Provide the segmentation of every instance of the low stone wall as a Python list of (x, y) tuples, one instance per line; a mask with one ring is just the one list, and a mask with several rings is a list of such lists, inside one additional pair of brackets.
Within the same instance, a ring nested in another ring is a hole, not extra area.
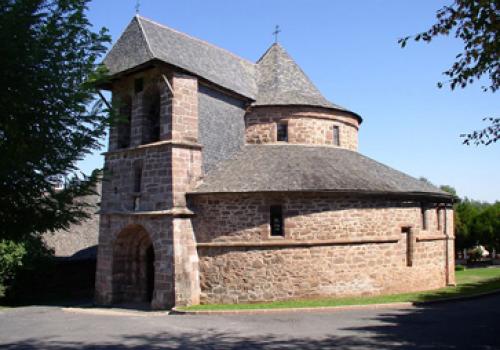
[(358, 123), (357, 119), (346, 113), (319, 108), (293, 107), (258, 107), (249, 112), (245, 117), (246, 129), (246, 142), (250, 144), (272, 143), (277, 141), (277, 123), (284, 122), (288, 122), (288, 143), (297, 144), (324, 145), (334, 146), (333, 133), (333, 126), (337, 126), (339, 130), (340, 145), (336, 147), (357, 151), (358, 145)]
[(365, 244), (318, 247), (304, 247), (254, 249), (242, 248), (200, 248), (201, 303), (235, 303), (320, 297), (366, 295), (413, 291), (438, 288), (445, 286), (445, 271), (444, 246), (442, 241), (420, 243), (417, 249), (414, 266), (408, 267), (405, 263), (405, 241), (401, 240), (396, 243)]
[[(436, 211), (432, 209), (427, 215), (427, 230), (422, 230), (420, 203), (390, 200), (305, 194), (301, 195), (205, 195), (194, 198), (197, 215), (193, 220), (195, 233), (197, 238), (200, 270), (201, 303), (234, 303), (334, 296), (368, 295), (433, 289), (445, 286), (453, 277), (447, 266), (447, 238), (444, 227), (438, 231)], [(283, 205), (285, 237), (271, 237), (269, 233), (269, 205), (279, 204)], [(406, 227), (411, 227), (412, 232), (410, 249), (407, 243), (407, 234), (401, 230)]]

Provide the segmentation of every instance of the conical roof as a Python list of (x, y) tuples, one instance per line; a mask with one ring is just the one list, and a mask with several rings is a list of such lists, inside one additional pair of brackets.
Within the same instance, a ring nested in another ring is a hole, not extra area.
[(247, 145), (229, 159), (219, 163), (217, 167), (205, 175), (202, 183), (191, 193), (236, 193), (259, 192), (285, 192), (289, 191), (300, 192), (331, 192), (405, 195), (440, 198), (446, 202), (454, 200), (451, 195), (430, 184), (412, 177), (373, 160), (357, 152), (341, 148), (292, 144), (270, 144), (266, 145)]
[(257, 69), (258, 75), (257, 80), (258, 92), (256, 100), (253, 105), (257, 106), (270, 105), (305, 105), (339, 109), (347, 111), (345, 108), (332, 103), (325, 98), (301, 69), (280, 44), (274, 43), (257, 62)]

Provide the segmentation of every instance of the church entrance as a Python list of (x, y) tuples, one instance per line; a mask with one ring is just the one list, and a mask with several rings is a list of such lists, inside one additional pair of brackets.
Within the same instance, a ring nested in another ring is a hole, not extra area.
[(149, 235), (143, 227), (137, 225), (133, 225), (123, 230), (118, 236), (113, 247), (113, 303), (151, 303), (154, 294), (155, 256), (153, 245)]

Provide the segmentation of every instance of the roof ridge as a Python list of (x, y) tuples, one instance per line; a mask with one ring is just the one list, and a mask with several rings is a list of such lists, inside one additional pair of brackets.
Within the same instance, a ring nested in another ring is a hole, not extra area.
[(115, 47), (119, 42), (119, 40), (124, 33), (128, 31), (127, 30), (134, 21), (136, 21), (142, 33), (147, 44), (149, 53), (152, 54), (151, 50), (149, 47), (149, 43), (146, 36), (144, 31), (137, 17), (141, 17), (139, 15), (135, 15), (132, 19), (127, 25), (125, 29), (122, 32), (119, 37), (111, 46), (108, 50), (106, 56), (103, 58), (102, 63), (106, 60), (107, 56)]
[(300, 105), (319, 106), (327, 108), (334, 108), (340, 110), (346, 110), (345, 108), (335, 105), (327, 99), (309, 76), (283, 46), (278, 43), (273, 43), (259, 59), (257, 63), (258, 77), (258, 95), (254, 105)]
[(253, 65), (255, 65), (255, 63), (248, 59), (242, 57), (232, 52), (227, 49), (223, 48), (204, 40), (193, 36), (188, 34), (172, 28), (160, 23), (153, 20), (140, 15), (136, 15), (135, 17), (139, 18), (139, 19), (147, 21), (153, 24), (181, 35), (199, 42), (210, 46), (219, 50), (221, 50), (234, 57), (240, 60), (244, 61)]
[(256, 62), (256, 64), (259, 64), (260, 62), (274, 46), (282, 46), (278, 43), (273, 43), (272, 45), (268, 47), (268, 48), (260, 57)]
[(141, 15), (136, 14), (134, 17), (134, 18), (137, 22), (143, 35), (144, 39), (146, 43), (147, 48), (151, 59), (154, 59), (155, 57), (154, 53), (151, 46), (147, 35), (140, 20), (140, 19), (144, 17), (139, 16)]

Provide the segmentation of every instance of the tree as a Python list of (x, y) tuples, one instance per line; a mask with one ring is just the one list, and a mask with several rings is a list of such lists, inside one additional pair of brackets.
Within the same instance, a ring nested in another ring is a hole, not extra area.
[[(97, 180), (97, 172), (87, 176), (78, 176), (76, 162), (99, 147), (109, 121), (108, 112), (101, 103), (94, 104), (96, 90), (91, 82), (100, 77), (96, 73), (97, 61), (104, 52), (110, 39), (105, 28), (94, 33), (85, 13), (90, 0), (0, 0), (0, 63), (2, 67), (0, 101), (2, 116), (0, 120), (0, 192), (2, 196), (0, 203), (0, 239), (22, 242), (46, 232), (64, 228), (87, 217), (85, 202), (75, 200), (81, 196), (90, 194)], [(57, 192), (53, 185), (53, 179), (60, 176), (71, 178), (63, 189)]]
[(444, 191), (452, 195), (458, 199), (458, 197), (456, 189), (454, 187), (447, 185), (441, 185), (439, 188), (443, 191)]
[(492, 204), (471, 200), (465, 197), (462, 201), (454, 206), (455, 214), (455, 226), (456, 248), (459, 249), (469, 248), (479, 244), (484, 245), (490, 250), (494, 248), (500, 251), (500, 201)]
[[(449, 6), (445, 6), (436, 12), (437, 22), (426, 31), (399, 39), (398, 43), (404, 48), (409, 40), (422, 41), (429, 43), (438, 36), (446, 36), (453, 32), (454, 36), (462, 40), (464, 44), (464, 51), (456, 55), (456, 60), (448, 70), (443, 73), (449, 80), (445, 82), (438, 82), (438, 88), (448, 83), (452, 90), (458, 86), (463, 88), (486, 75), (489, 82), (488, 86), (483, 86), (483, 90), (494, 92), (498, 89), (500, 81), (500, 62), (498, 58), (500, 47), (498, 16), (500, 2), (496, 0), (456, 0)], [(488, 145), (497, 141), (500, 136), (500, 118), (484, 118), (492, 123), (486, 128), (462, 135), (465, 144), (475, 143)]]
[(455, 212), (455, 225), (456, 247), (458, 249), (469, 248), (478, 243), (478, 238), (472, 229), (472, 223), (475, 218), (480, 212), (480, 203), (464, 198), (460, 203), (456, 204), (454, 208)]
[(495, 204), (487, 206), (475, 217), (473, 219), (471, 223), (471, 231), (475, 233), (478, 241), (484, 244), (491, 250), (494, 248), (498, 250), (500, 247), (500, 202), (496, 202)]

